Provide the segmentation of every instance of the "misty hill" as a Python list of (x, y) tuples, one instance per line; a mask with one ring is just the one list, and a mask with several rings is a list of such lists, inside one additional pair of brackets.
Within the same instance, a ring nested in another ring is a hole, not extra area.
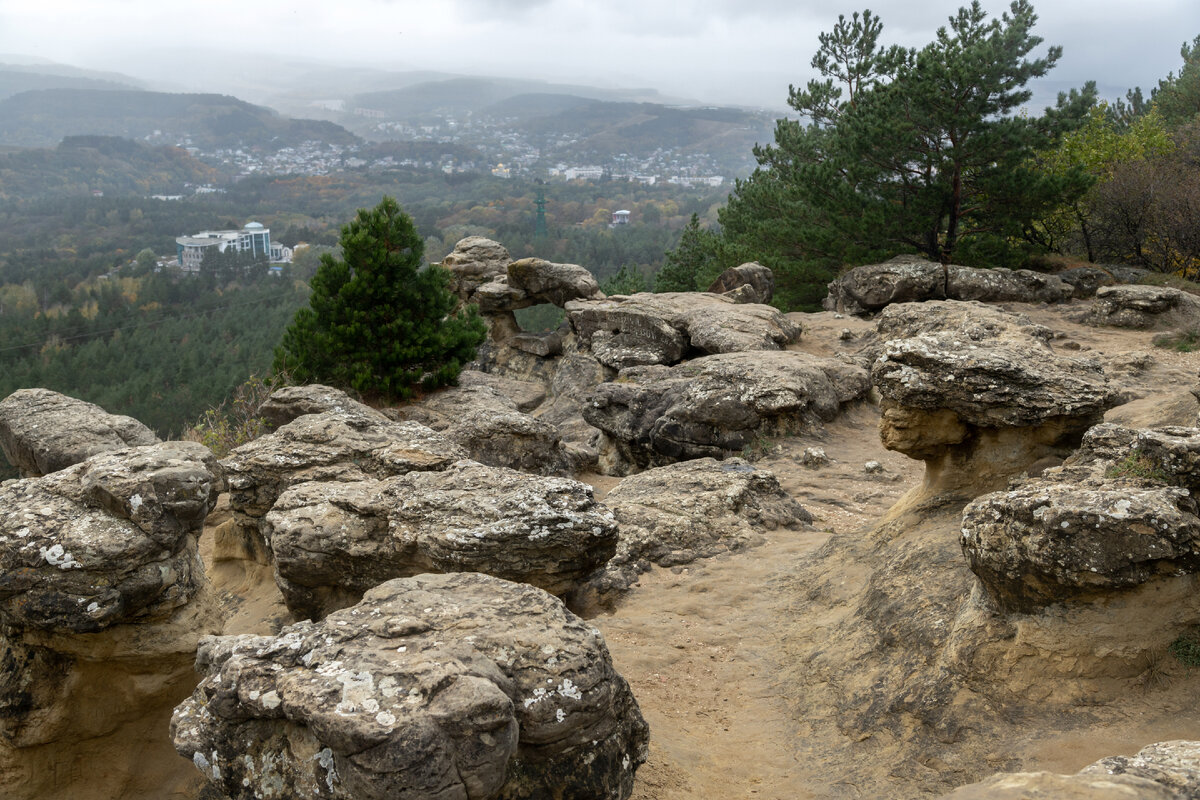
[(70, 75), (51, 74), (32, 71), (26, 68), (15, 68), (0, 63), (0, 99), (28, 91), (48, 89), (130, 90), (138, 88), (132, 84), (103, 79)]
[(419, 115), (434, 114), (479, 114), (486, 108), (517, 97), (548, 96), (572, 96), (587, 100), (621, 101), (663, 99), (656, 91), (647, 89), (612, 90), (580, 85), (556, 84), (541, 81), (501, 78), (455, 77), (443, 80), (426, 81), (388, 90), (362, 93), (353, 96), (347, 103), (348, 109), (365, 108), (382, 111), (387, 119), (408, 120)]
[[(744, 161), (751, 164), (753, 144), (770, 140), (774, 121), (771, 115), (732, 108), (684, 108), (651, 103), (622, 103), (590, 101), (550, 95), (517, 97), (491, 107), (489, 112), (515, 119), (511, 124), (533, 140), (541, 143), (543, 154), (549, 157), (590, 156), (601, 159), (623, 154), (643, 158), (661, 149), (679, 149), (685, 152), (706, 153), (725, 163)], [(561, 109), (552, 113), (538, 114), (539, 109)]]
[(0, 156), (0, 199), (16, 198), (31, 199), (53, 196), (82, 195), (94, 190), (116, 195), (167, 193), (178, 193), (184, 183), (204, 184), (217, 178), (216, 170), (194, 159), (184, 150), (171, 146), (151, 146), (127, 139), (103, 136), (72, 136), (53, 149), (26, 149)]
[(204, 149), (223, 147), (260, 147), (275, 150), (311, 139), (336, 144), (354, 144), (358, 138), (336, 124), (324, 121), (285, 118), (270, 109), (250, 104), (233, 97), (213, 94), (176, 94), (142, 91), (79, 89), (45, 89), (25, 92), (0, 100), (0, 144), (42, 147), (55, 145), (65, 137), (73, 135), (103, 135), (142, 139), (156, 135), (166, 141), (187, 140)]

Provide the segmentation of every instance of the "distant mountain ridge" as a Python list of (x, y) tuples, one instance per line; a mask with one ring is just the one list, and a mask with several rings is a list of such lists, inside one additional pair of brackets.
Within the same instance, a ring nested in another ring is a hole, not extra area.
[(275, 150), (309, 140), (346, 145), (358, 143), (358, 137), (336, 124), (327, 121), (283, 118), (276, 111), (221, 94), (176, 94), (148, 91), (57, 88), (26, 91), (0, 100), (0, 144), (33, 147), (55, 146), (65, 137), (75, 135), (102, 135), (141, 139), (151, 136), (182, 140), (186, 135), (196, 146), (206, 149), (221, 147), (262, 147)]

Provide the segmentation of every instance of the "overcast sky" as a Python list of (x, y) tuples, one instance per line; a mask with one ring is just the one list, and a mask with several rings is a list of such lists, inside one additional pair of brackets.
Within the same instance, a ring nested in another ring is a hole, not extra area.
[[(133, 56), (193, 43), (393, 69), (430, 69), (473, 74), (486, 73), (633, 87), (651, 86), (669, 94), (709, 102), (782, 107), (789, 82), (802, 83), (812, 76), (809, 64), (820, 31), (831, 28), (839, 14), (869, 7), (884, 20), (884, 41), (913, 47), (926, 43), (960, 3), (881, 0), (861, 5), (817, 0), (694, 0), (686, 3), (655, 0), (291, 0), (259, 0), (233, 3), (222, 0), (0, 0), (0, 53), (24, 54), (87, 67), (129, 69)], [(1065, 54), (1050, 76), (1056, 89), (1093, 79), (1113, 93), (1138, 84), (1147, 89), (1180, 64), (1179, 46), (1200, 34), (1200, 0), (1041, 0), (1034, 4), (1041, 18), (1036, 31), (1047, 43), (1062, 44)], [(984, 0), (983, 6), (994, 15), (1006, 10), (1008, 3)]]

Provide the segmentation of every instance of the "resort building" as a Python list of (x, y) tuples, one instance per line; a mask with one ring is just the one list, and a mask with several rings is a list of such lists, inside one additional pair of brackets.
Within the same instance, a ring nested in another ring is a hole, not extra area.
[(254, 257), (263, 256), (270, 260), (273, 256), (269, 230), (259, 223), (250, 221), (240, 230), (203, 231), (192, 236), (179, 237), (176, 239), (178, 264), (186, 272), (197, 272), (207, 250), (213, 248), (222, 253), (232, 251)]

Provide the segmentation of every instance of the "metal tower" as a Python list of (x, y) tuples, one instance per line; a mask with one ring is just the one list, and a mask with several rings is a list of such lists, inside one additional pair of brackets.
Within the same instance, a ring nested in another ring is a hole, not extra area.
[(548, 236), (545, 215), (545, 208), (546, 202), (543, 189), (538, 187), (535, 203), (537, 209), (536, 213), (535, 228), (534, 234), (535, 238), (545, 238)]

